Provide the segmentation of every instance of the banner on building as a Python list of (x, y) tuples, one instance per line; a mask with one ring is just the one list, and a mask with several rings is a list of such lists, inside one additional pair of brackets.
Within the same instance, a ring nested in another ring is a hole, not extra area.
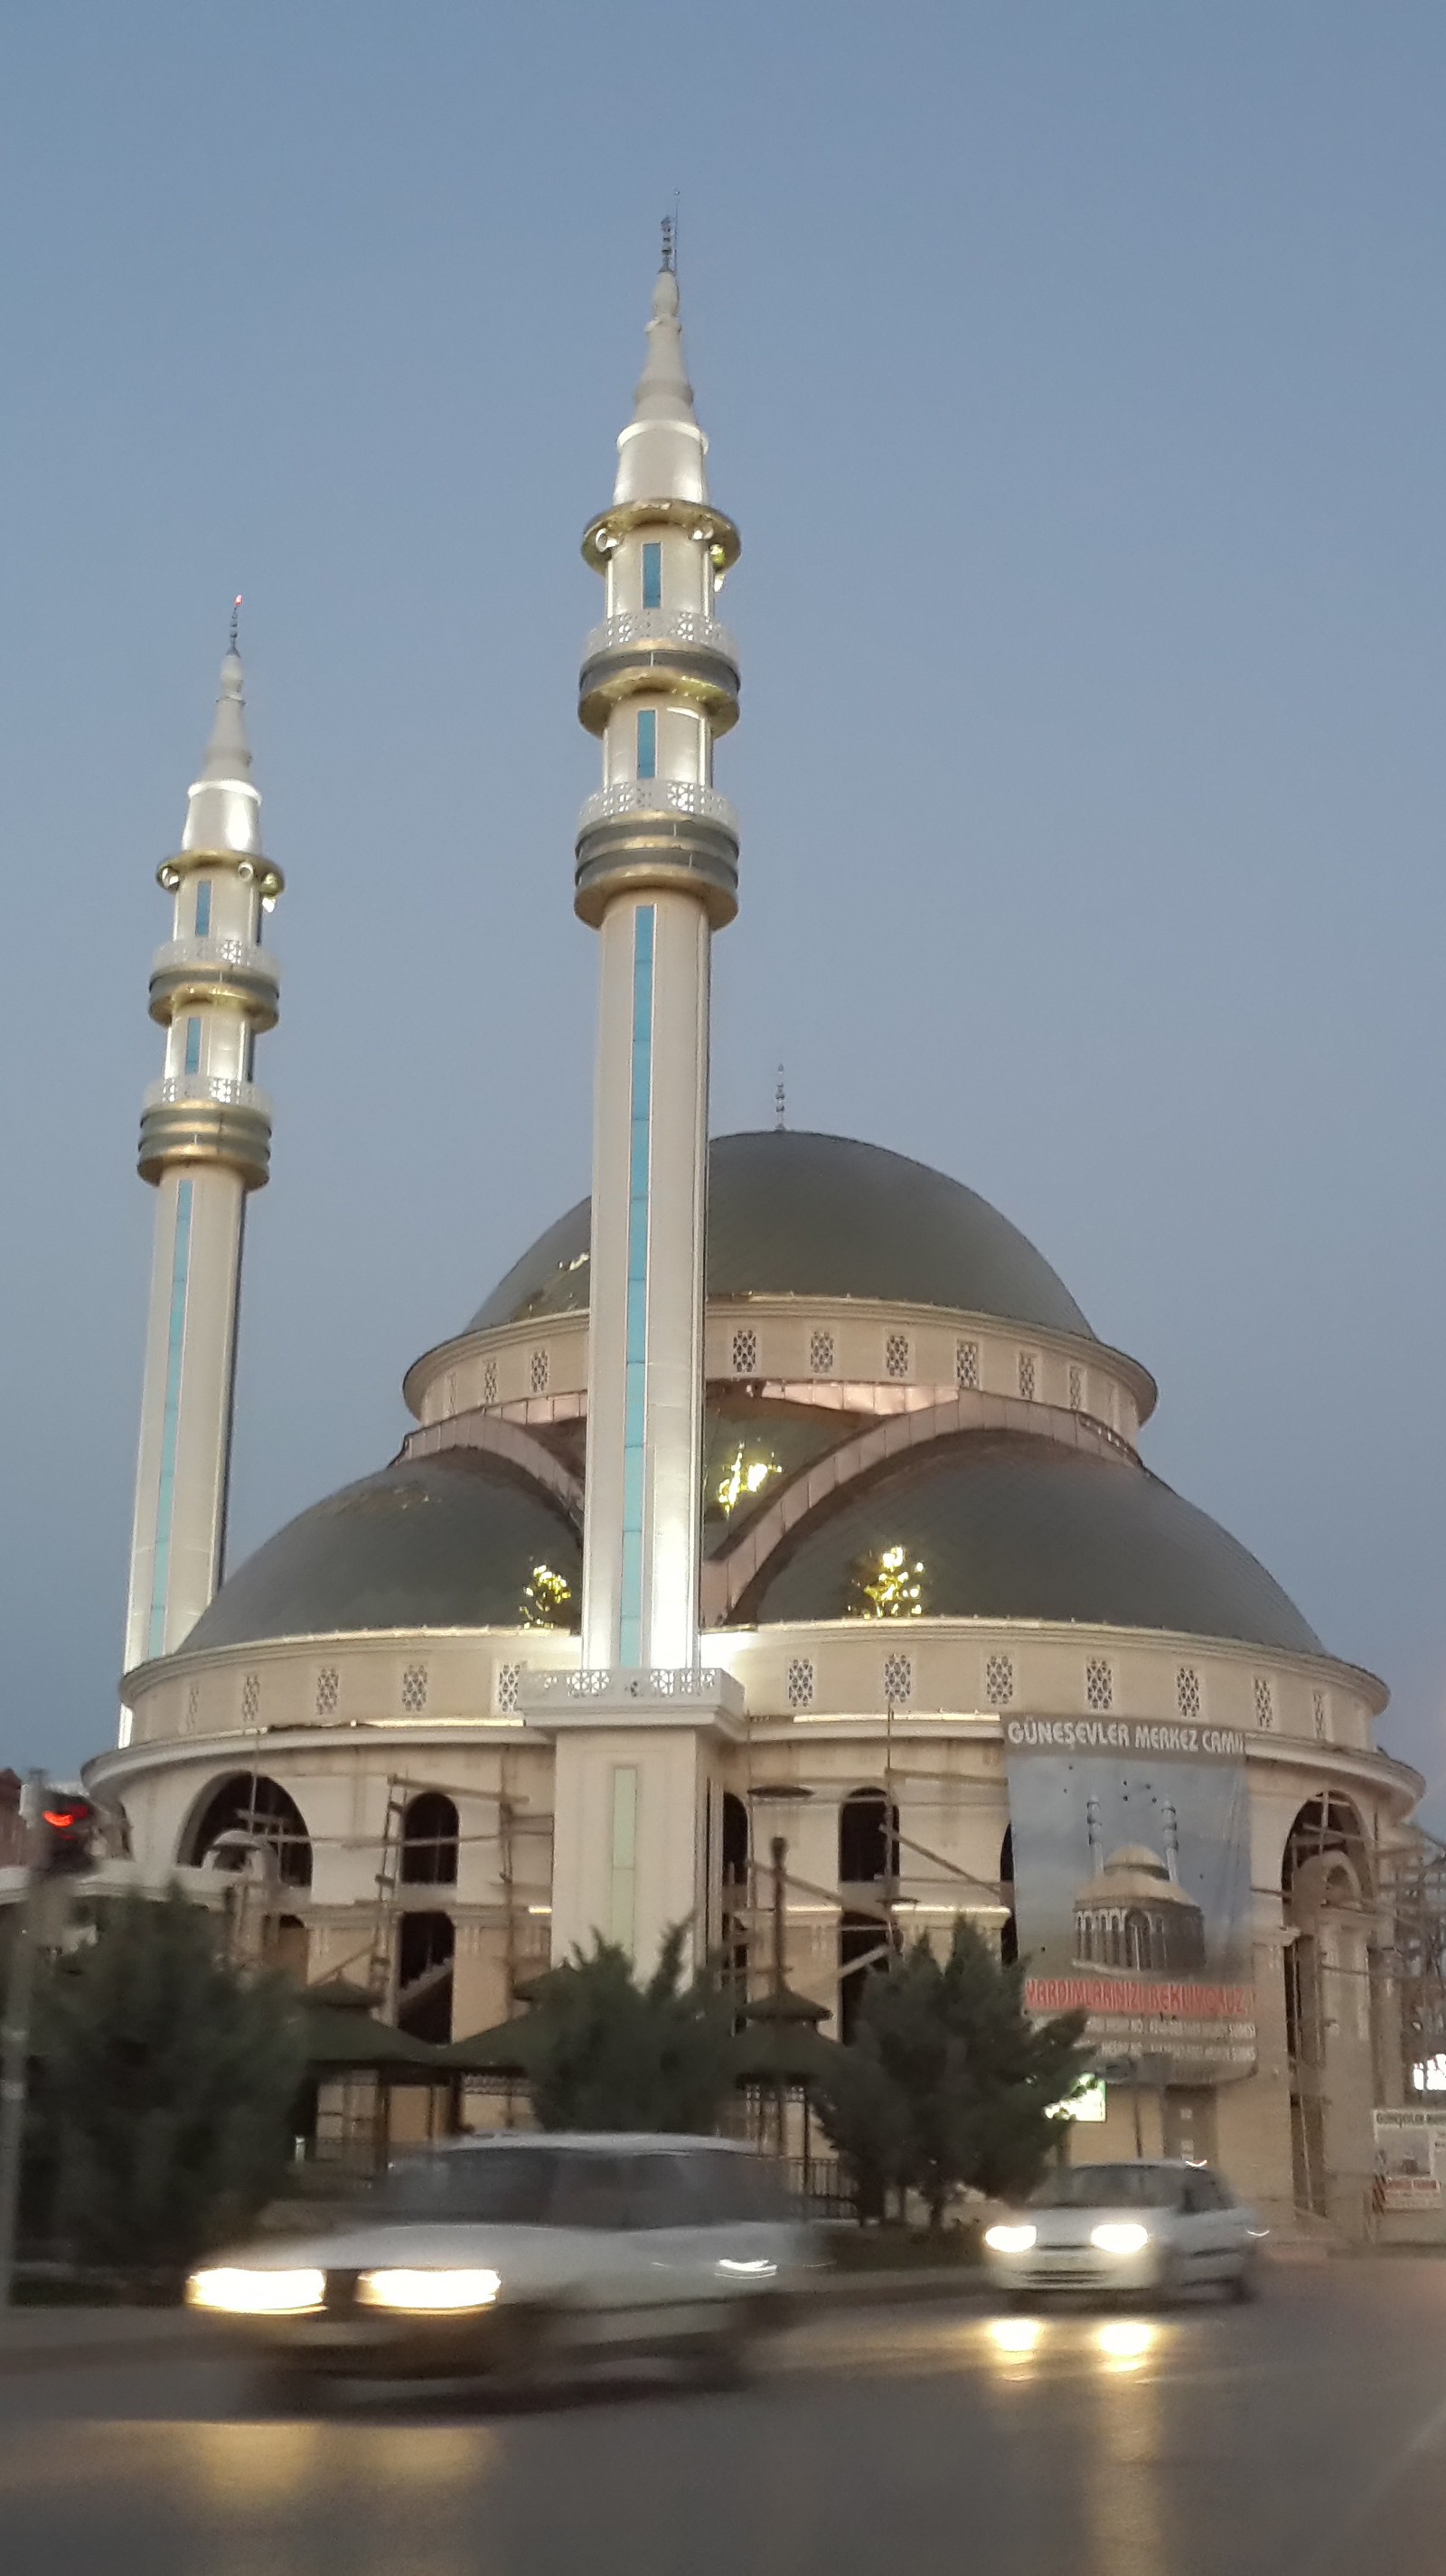
[(1256, 2055), (1251, 1908), (1249, 1810), (1243, 1735), (1231, 1730), (1107, 1717), (1061, 1720), (1010, 1717), (1003, 1719), (1012, 1833), (1015, 1908), (1028, 2009), (1042, 2015), (1083, 2008), (1089, 2016), (1087, 2038), (1103, 2057), (1129, 2061), (1133, 2080), (1186, 2085), (1216, 2083), (1249, 2074)]
[(1446, 2108), (1376, 2108), (1373, 2114), (1375, 2157), (1375, 2196), (1377, 2208), (1385, 2211), (1422, 2210), (1439, 2213), (1446, 2204)]

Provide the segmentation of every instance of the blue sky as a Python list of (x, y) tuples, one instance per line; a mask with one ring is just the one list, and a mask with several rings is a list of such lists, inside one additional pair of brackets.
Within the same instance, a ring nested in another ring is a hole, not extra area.
[(110, 1733), (121, 1626), (152, 1202), (133, 1172), (139, 1094), (160, 1063), (144, 987), (167, 914), (152, 872), (177, 839), (238, 589), (269, 846), (286, 871), (283, 1021), (257, 1068), (278, 1102), (275, 1172), (249, 1227), (233, 1527), (237, 1551), (398, 1444), (401, 1373), (586, 1185), (594, 950), (569, 910), (571, 821), (594, 770), (571, 695), (597, 588), (576, 553), (636, 377), (660, 211), (681, 191), (685, 323), (718, 496), (746, 538), (726, 609), (746, 651), (745, 719), (719, 773), (745, 816), (745, 909), (719, 946), (715, 1126), (767, 1124), (781, 1055), (793, 1120), (888, 1143), (968, 1179), (1034, 1236), (1105, 1337), (1144, 1358), (1163, 1386), (1149, 1461), (1259, 1552), (1338, 1652), (1382, 1670), (1397, 1693), (1386, 1741), (1446, 1774), (1442, 1150), (1443, 153), (1446, 17), (1429, 5), (1231, 5), (670, 6), (93, 5), (12, 5), (0, 15), (0, 382), (7, 505), (0, 629), (8, 1206), (0, 1295), (6, 1353), (1, 1760), (73, 1762)]

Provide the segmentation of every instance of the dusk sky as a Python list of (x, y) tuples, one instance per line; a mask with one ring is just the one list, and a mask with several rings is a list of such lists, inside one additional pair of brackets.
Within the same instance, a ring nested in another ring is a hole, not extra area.
[(860, 6), (260, 5), (8, 4), (0, 12), (0, 293), (7, 541), (0, 601), (8, 1217), (0, 1277), (7, 1368), (1, 1761), (68, 1769), (113, 1738), (154, 1199), (133, 1168), (141, 1091), (162, 1066), (146, 975), (170, 917), (153, 872), (178, 842), (237, 590), (267, 847), (288, 878), (273, 925), (284, 1016), (257, 1059), (276, 1106), (273, 1181), (249, 1209), (232, 1528), (233, 1562), (306, 1503), (388, 1459), (406, 1428), (399, 1379), (587, 1185), (596, 941), (571, 916), (572, 828), (597, 760), (574, 715), (578, 651), (602, 596), (577, 543), (611, 483), (641, 353), (661, 215), (680, 193), (683, 320), (716, 497), (745, 539), (723, 608), (744, 652), (744, 718), (718, 769), (744, 820), (742, 914), (718, 945), (713, 1127), (767, 1126), (782, 1058), (790, 1123), (874, 1139), (967, 1180), (1039, 1244), (1104, 1338), (1143, 1359), (1162, 1386), (1146, 1460), (1262, 1557), (1334, 1650), (1390, 1682), (1384, 1741), (1426, 1771), (1446, 1825), (1446, 1219), (1442, 706), (1446, 12), (1405, 0)]

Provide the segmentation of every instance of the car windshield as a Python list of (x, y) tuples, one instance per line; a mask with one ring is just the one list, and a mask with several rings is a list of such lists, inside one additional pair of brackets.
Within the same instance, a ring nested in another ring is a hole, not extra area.
[(1120, 2164), (1068, 2169), (1049, 2175), (1030, 2197), (1032, 2207), (1101, 2209), (1125, 2207), (1174, 2208), (1181, 2203), (1182, 2179), (1175, 2171), (1145, 2164)]
[(690, 2227), (782, 2220), (788, 2215), (785, 2190), (776, 2169), (761, 2157), (705, 2147), (624, 2155), (599, 2150), (510, 2145), (417, 2153), (394, 2161), (369, 2195), (368, 2211), (381, 2218), (612, 2229)]

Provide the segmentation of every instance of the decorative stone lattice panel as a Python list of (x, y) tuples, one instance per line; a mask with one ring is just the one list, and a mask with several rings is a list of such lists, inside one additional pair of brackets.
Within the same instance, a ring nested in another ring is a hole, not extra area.
[(549, 1356), (546, 1347), (533, 1350), (530, 1365), (530, 1381), (531, 1391), (535, 1396), (546, 1393), (549, 1380)]
[(421, 1664), (411, 1664), (404, 1669), (401, 1688), (401, 1705), (404, 1713), (417, 1714), (426, 1710), (428, 1699), (428, 1683), (427, 1668)]
[(1035, 1400), (1037, 1372), (1035, 1354), (1020, 1351), (1018, 1358), (1018, 1390), (1021, 1397), (1029, 1402)]
[(885, 1657), (883, 1668), (883, 1686), (885, 1699), (896, 1704), (907, 1703), (912, 1697), (913, 1678), (911, 1657), (905, 1654), (893, 1654)]
[(1198, 1673), (1194, 1668), (1180, 1667), (1177, 1673), (1177, 1706), (1181, 1718), (1198, 1720), (1202, 1712), (1202, 1691)]
[(1314, 1732), (1316, 1739), (1322, 1741), (1328, 1740), (1329, 1734), (1328, 1707), (1325, 1692), (1321, 1689), (1314, 1689), (1312, 1693), (1312, 1701)]
[(899, 1331), (886, 1336), (885, 1353), (886, 1374), (892, 1379), (905, 1379), (910, 1375), (910, 1337)]
[(457, 1374), (454, 1370), (447, 1373), (444, 1382), (444, 1409), (447, 1416), (453, 1416), (457, 1409)]
[(757, 1333), (749, 1327), (734, 1332), (732, 1339), (732, 1368), (734, 1373), (743, 1376), (751, 1376), (757, 1373), (759, 1355)]
[(835, 1344), (832, 1332), (822, 1328), (816, 1328), (810, 1333), (809, 1350), (809, 1367), (812, 1374), (823, 1375), (831, 1373), (835, 1364)]
[(482, 1393), (482, 1400), (485, 1406), (496, 1402), (498, 1386), (497, 1363), (495, 1357), (487, 1360), (484, 1367)]
[(333, 1666), (326, 1666), (318, 1670), (315, 1700), (316, 1715), (324, 1717), (334, 1714), (338, 1708), (339, 1698), (339, 1669)]
[(985, 1699), (988, 1706), (997, 1709), (1007, 1708), (1012, 1703), (1014, 1694), (1014, 1670), (1011, 1656), (1002, 1652), (987, 1656), (985, 1667)]
[(980, 1355), (978, 1342), (962, 1340), (956, 1344), (956, 1381), (961, 1389), (977, 1391), (980, 1385)]
[(1273, 1729), (1275, 1724), (1275, 1711), (1273, 1685), (1268, 1676), (1256, 1676), (1254, 1680), (1254, 1699), (1257, 1722), (1264, 1729)]
[(199, 1719), (200, 1693), (199, 1683), (192, 1681), (189, 1685), (187, 1695), (186, 1711), (184, 1723), (185, 1731), (192, 1732), (196, 1731)]
[(793, 1710), (812, 1708), (815, 1692), (815, 1669), (813, 1659), (805, 1657), (796, 1657), (789, 1660), (786, 1676), (786, 1697), (789, 1708)]
[(495, 1680), (496, 1711), (502, 1714), (511, 1714), (517, 1711), (523, 1665), (517, 1662), (503, 1663), (497, 1668)]
[(1068, 1402), (1071, 1410), (1078, 1411), (1083, 1408), (1083, 1373), (1079, 1364), (1071, 1363), (1068, 1370)]
[(261, 1697), (261, 1681), (259, 1673), (251, 1672), (244, 1675), (241, 1696), (241, 1717), (243, 1725), (253, 1725), (258, 1722)]
[(1105, 1713), (1113, 1709), (1113, 1681), (1112, 1668), (1107, 1659), (1090, 1657), (1087, 1662), (1085, 1672), (1085, 1692), (1087, 1707), (1091, 1712)]

